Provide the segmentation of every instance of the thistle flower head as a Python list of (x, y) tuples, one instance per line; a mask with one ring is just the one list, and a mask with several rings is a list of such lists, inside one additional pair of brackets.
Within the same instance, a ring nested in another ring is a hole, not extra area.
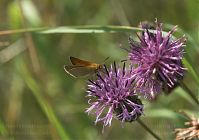
[(132, 63), (137, 65), (136, 69), (134, 70), (135, 84), (138, 92), (143, 93), (146, 97), (151, 98), (155, 98), (158, 93), (160, 93), (162, 88), (166, 86), (168, 88), (173, 88), (177, 83), (184, 75), (185, 68), (183, 68), (182, 63), (183, 55), (184, 51), (183, 46), (186, 40), (184, 36), (178, 39), (172, 39), (172, 33), (176, 31), (176, 26), (170, 31), (169, 31), (167, 35), (163, 35), (162, 24), (156, 22), (156, 31), (153, 33), (149, 32), (149, 30), (143, 27), (144, 30), (142, 35), (138, 35), (139, 43), (131, 39), (129, 40), (131, 48), (129, 52), (129, 58)]
[(89, 100), (90, 107), (88, 108), (86, 112), (90, 113), (91, 112), (96, 115), (96, 123), (100, 121), (104, 122), (104, 126), (111, 125), (112, 118), (114, 117), (122, 122), (130, 122), (137, 119), (143, 112), (143, 106), (140, 100), (139, 100), (132, 87), (132, 79), (128, 79), (132, 73), (132, 69), (127, 70), (125, 67), (125, 63), (124, 62), (123, 68), (117, 68), (115, 63), (108, 69), (105, 64), (104, 67), (104, 72), (101, 72), (97, 73), (97, 79), (95, 80), (89, 80), (88, 83), (88, 89), (87, 89)]

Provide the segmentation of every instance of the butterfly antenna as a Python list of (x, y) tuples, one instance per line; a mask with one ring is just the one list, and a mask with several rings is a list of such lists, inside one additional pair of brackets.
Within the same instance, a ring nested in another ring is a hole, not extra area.
[(66, 73), (75, 78), (77, 78), (77, 77), (70, 73), (68, 69), (67, 70), (67, 65), (64, 65), (64, 69)]

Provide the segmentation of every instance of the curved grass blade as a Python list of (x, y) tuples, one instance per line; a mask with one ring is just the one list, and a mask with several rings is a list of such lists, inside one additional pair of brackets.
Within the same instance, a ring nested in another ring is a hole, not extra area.
[(4, 49), (0, 51), (0, 66), (5, 63), (9, 61), (21, 53), (26, 50), (27, 47), (24, 45), (24, 40), (22, 39), (20, 39), (18, 40), (9, 46)]
[(188, 68), (188, 70), (192, 76), (192, 77), (199, 86), (199, 76), (193, 67), (187, 60), (187, 58), (186, 60), (184, 57), (183, 62), (186, 68)]
[(18, 29), (8, 30), (4, 30), (0, 31), (0, 36), (6, 35), (10, 35), (15, 34), (29, 32), (36, 32), (41, 31), (48, 28), (49, 27), (39, 27), (37, 28), (30, 28)]
[[(47, 27), (29, 28), (20, 29), (8, 30), (0, 31), (0, 36), (3, 35), (10, 35), (20, 33), (30, 32), (34, 32), (44, 34), (50, 34), (67, 33), (108, 33), (129, 32), (138, 31), (142, 31), (143, 29), (137, 27), (125, 26), (120, 26), (108, 25), (104, 26), (98, 25), (85, 25), (81, 26), (67, 26), (51, 27)], [(149, 32), (151, 32), (155, 33), (155, 30), (149, 30)], [(165, 35), (168, 33), (163, 31), (163, 35), (164, 33)]]
[(86, 25), (84, 26), (69, 26), (57, 27), (45, 30), (40, 32), (41, 33), (47, 34), (60, 33), (109, 33), (124, 32), (141, 31), (143, 30), (141, 28), (126, 26), (115, 26), (109, 25), (105, 26), (95, 25)]
[(64, 129), (64, 128), (59, 121), (55, 114), (53, 110), (48, 103), (42, 96), (42, 91), (40, 87), (37, 83), (33, 78), (25, 65), (21, 60), (18, 60), (16, 65), (18, 70), (24, 81), (32, 92), (34, 96), (38, 102), (41, 108), (46, 115), (49, 120), (55, 128), (57, 131), (61, 139), (66, 140), (70, 140), (70, 139), (67, 133)]

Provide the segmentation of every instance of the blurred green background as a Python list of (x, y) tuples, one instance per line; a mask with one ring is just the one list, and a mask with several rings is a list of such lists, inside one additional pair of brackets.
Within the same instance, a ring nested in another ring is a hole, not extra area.
[[(86, 83), (86, 78), (76, 79), (66, 74), (63, 69), (63, 65), (69, 64), (69, 56), (74, 56), (83, 59), (99, 63), (103, 62), (105, 58), (110, 57), (109, 61), (119, 61), (125, 58), (127, 53), (119, 48), (120, 46), (124, 47), (128, 47), (128, 37), (135, 34), (122, 32), (113, 34), (109, 33), (96, 34), (92, 33), (88, 34), (76, 34), (72, 33), (64, 34), (39, 34), (38, 32), (30, 33), (6, 34), (1, 34), (3, 30), (7, 30), (37, 27), (51, 27), (85, 25), (124, 25), (137, 27), (140, 21), (148, 21), (152, 22), (157, 18), (161, 22), (179, 26), (190, 38), (186, 47), (186, 57), (193, 66), (198, 74), (199, 65), (198, 61), (199, 57), (199, 0), (193, 0), (125, 0), (67, 0), (0, 0), (0, 31), (0, 62), (0, 139), (35, 139), (39, 140), (42, 139), (94, 140), (125, 140), (140, 139), (138, 140), (154, 139), (151, 135), (144, 130), (137, 122), (127, 123), (122, 127), (119, 121), (113, 119), (111, 127), (107, 127), (102, 135), (102, 123), (94, 124), (95, 116), (85, 114), (85, 110), (88, 106), (85, 89)], [(145, 107), (145, 114), (141, 119), (155, 132), (163, 139), (175, 139), (174, 127), (183, 127), (185, 119), (175, 111), (184, 110), (198, 115), (199, 110), (197, 106), (185, 92), (182, 88), (177, 88), (168, 96), (162, 95), (156, 102), (152, 103), (144, 101)], [(198, 86), (188, 71), (184, 80), (196, 96), (199, 95), (199, 90)]]

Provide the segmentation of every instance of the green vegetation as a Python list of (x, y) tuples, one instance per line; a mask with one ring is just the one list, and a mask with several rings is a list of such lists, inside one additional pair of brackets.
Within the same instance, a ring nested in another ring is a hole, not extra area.
[[(186, 85), (199, 100), (199, 67), (198, 63), (199, 55), (199, 15), (198, 10), (199, 4), (197, 0), (182, 1), (178, 0), (168, 1), (162, 1), (156, 0), (152, 1), (134, 0), (99, 1), (59, 0), (55, 1), (21, 0), (13, 1), (1, 0), (0, 3), (0, 92), (0, 139), (43, 139), (82, 140), (110, 140), (153, 139), (153, 137), (142, 128), (137, 122), (127, 123), (122, 127), (119, 121), (113, 120), (111, 127), (106, 127), (104, 133), (102, 133), (102, 123), (94, 125), (95, 117), (89, 116), (85, 113), (85, 109), (88, 107), (85, 89), (87, 78), (74, 78), (64, 72), (63, 65), (70, 64), (69, 57), (73, 56), (98, 63), (102, 63), (107, 57), (111, 57), (106, 62), (120, 61), (126, 58), (127, 53), (119, 47), (129, 47), (128, 40), (129, 35), (135, 37), (135, 33), (141, 31), (138, 25), (140, 21), (148, 21), (153, 22), (157, 17), (160, 22), (167, 23), (165, 31), (171, 28), (171, 25), (178, 25), (178, 32), (174, 34), (177, 37), (185, 34), (188, 39), (187, 44), (185, 48), (186, 52), (183, 63), (188, 69), (183, 81)], [(141, 119), (147, 125), (163, 139), (174, 139), (175, 135), (174, 130), (177, 127), (183, 127), (185, 119), (177, 111), (184, 111), (199, 117), (199, 107), (181, 87), (177, 87), (170, 95), (162, 95), (155, 101), (151, 103), (144, 101), (146, 113)]]

